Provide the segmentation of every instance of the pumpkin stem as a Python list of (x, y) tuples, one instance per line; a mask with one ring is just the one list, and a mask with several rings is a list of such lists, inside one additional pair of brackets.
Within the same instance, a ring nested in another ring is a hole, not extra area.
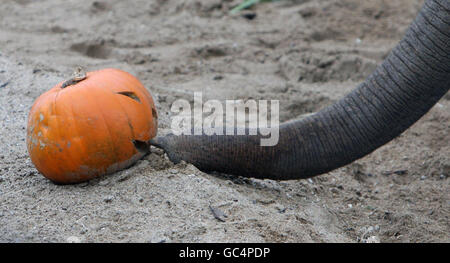
[(61, 89), (65, 88), (68, 86), (70, 86), (76, 84), (81, 81), (87, 78), (87, 75), (84, 69), (80, 66), (78, 66), (75, 70), (72, 75), (72, 78), (66, 81), (62, 84)]

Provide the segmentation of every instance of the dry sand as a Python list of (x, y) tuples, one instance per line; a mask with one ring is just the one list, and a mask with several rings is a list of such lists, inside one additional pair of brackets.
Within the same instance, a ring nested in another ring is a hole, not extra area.
[[(201, 172), (189, 164), (173, 165), (158, 149), (129, 169), (82, 184), (66, 186), (56, 186), (36, 171), (28, 156), (25, 143), (27, 114), (34, 100), (61, 80), (66, 79), (78, 64), (89, 70), (111, 67), (123, 69), (137, 76), (154, 96), (160, 116), (159, 134), (167, 133), (170, 122), (170, 104), (178, 98), (193, 99), (193, 91), (203, 91), (204, 99), (276, 99), (280, 100), (281, 120), (285, 121), (316, 111), (343, 96), (367, 76), (399, 40), (421, 6), (421, 1), (403, 0), (361, 1), (357, 0), (287, 1), (260, 4), (238, 15), (229, 15), (228, 10), (240, 1), (197, 0), (193, 1), (112, 1), (2, 0), (0, 7), (0, 242), (330, 242), (450, 242), (450, 200), (449, 191), (450, 149), (450, 98), (449, 93), (424, 117), (401, 136), (368, 156), (348, 166), (309, 180), (285, 181), (255, 180)], [(215, 218), (210, 207), (225, 213), (224, 222)]]

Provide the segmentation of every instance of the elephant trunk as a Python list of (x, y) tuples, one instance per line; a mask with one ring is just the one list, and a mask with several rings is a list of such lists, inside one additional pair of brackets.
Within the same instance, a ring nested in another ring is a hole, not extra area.
[(165, 150), (172, 161), (177, 162), (184, 160), (205, 171), (215, 171), (250, 177), (283, 180), (306, 178), (325, 173), (350, 163), (366, 155), (395, 138), (421, 118), (444, 95), (448, 92), (450, 85), (450, 2), (446, 0), (428, 0), (424, 5), (400, 42), (368, 78), (349, 94), (332, 105), (308, 117), (281, 125), (279, 131), (279, 141), (277, 145), (269, 147), (260, 146), (260, 136), (241, 135), (229, 136), (186, 135), (178, 136), (170, 135), (153, 139), (152, 144)]

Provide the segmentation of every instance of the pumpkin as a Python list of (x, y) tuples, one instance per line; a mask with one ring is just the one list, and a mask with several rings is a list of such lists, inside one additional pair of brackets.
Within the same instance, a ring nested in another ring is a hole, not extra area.
[(103, 69), (75, 77), (66, 82), (62, 82), (43, 94), (36, 100), (29, 113), (27, 128), (27, 148), (32, 161), (39, 172), (52, 181), (59, 184), (65, 184), (82, 182), (101, 175), (112, 173), (130, 166), (149, 152), (148, 141), (157, 135), (157, 115), (153, 99), (150, 94), (138, 79), (126, 72), (116, 69)]

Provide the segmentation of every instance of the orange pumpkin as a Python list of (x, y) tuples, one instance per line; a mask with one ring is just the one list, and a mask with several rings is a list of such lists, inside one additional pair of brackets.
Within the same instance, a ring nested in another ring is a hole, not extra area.
[(27, 136), (27, 146), (32, 162), (43, 175), (54, 182), (62, 184), (82, 182), (98, 176), (114, 172), (128, 167), (148, 153), (149, 147), (147, 142), (157, 134), (157, 115), (152, 97), (139, 80), (127, 72), (116, 69), (104, 69), (99, 71), (89, 72), (84, 77), (60, 83), (39, 97), (32, 107), (28, 117)]

